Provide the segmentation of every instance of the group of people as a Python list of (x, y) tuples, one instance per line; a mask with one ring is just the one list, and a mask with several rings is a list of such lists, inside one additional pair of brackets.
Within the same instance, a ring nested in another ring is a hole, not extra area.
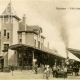
[[(60, 64), (59, 66), (54, 65), (53, 67), (48, 66), (50, 65), (45, 65), (42, 70), (43, 70), (43, 78), (44, 78), (48, 79), (52, 73), (53, 77), (57, 77), (58, 73), (58, 71), (64, 71), (64, 72), (67, 77), (67, 67), (66, 66), (61, 69), (61, 68)], [(34, 69), (36, 74), (38, 73), (38, 65), (35, 65)]]
[(62, 68), (59, 64), (59, 66), (54, 65), (52, 68), (52, 71), (53, 77), (58, 77), (58, 75), (65, 77), (67, 77), (67, 66), (62, 66)]
[(75, 76), (78, 76), (79, 74), (79, 66), (77, 65), (75, 66), (73, 66), (73, 71), (75, 74)]
[[(55, 76), (57, 79), (58, 75), (62, 75), (62, 77), (68, 78), (67, 77), (67, 68), (68, 67), (64, 66), (61, 68), (60, 64), (59, 66), (54, 65), (53, 67), (49, 67), (49, 65), (47, 65), (46, 67), (45, 65), (44, 72), (45, 76), (48, 80), (48, 77), (49, 79), (51, 72), (54, 78)], [(60, 72), (64, 72), (62, 73), (60, 74)]]
[[(69, 69), (68, 66), (64, 65), (66, 66), (56, 65), (58, 66), (54, 65), (51, 67), (49, 65), (45, 65), (42, 70), (43, 72), (43, 78), (44, 78), (48, 79), (50, 76), (51, 73), (52, 75), (52, 76), (57, 78), (58, 76), (58, 75), (63, 77), (66, 78), (67, 78), (67, 74)], [(70, 69), (72, 69), (72, 73), (75, 73), (76, 76), (79, 75), (79, 67), (77, 65), (75, 68), (75, 66)], [(38, 71), (38, 65), (36, 65), (34, 69), (35, 69), (35, 72), (37, 75)]]

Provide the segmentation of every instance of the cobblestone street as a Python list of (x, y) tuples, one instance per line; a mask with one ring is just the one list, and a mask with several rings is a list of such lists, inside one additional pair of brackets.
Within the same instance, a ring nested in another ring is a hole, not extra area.
[[(12, 72), (6, 73), (8, 72), (3, 73), (5, 72), (0, 72), (0, 80), (45, 80), (47, 79), (43, 78), (43, 74), (41, 73), (36, 74), (32, 71), (31, 70), (27, 71), (14, 71), (12, 76)], [(68, 76), (68, 78), (67, 79), (61, 78), (54, 78), (53, 79), (52, 74), (48, 80), (80, 80), (80, 76)]]

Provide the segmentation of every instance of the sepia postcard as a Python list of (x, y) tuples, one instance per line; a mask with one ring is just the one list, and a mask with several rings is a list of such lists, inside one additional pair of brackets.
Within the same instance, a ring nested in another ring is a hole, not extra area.
[(79, 80), (80, 78), (80, 0), (0, 0), (0, 80)]

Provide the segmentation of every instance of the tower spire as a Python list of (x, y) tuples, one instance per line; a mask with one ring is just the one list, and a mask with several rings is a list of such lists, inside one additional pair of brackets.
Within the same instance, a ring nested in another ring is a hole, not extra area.
[(11, 0), (10, 1), (10, 8), (11, 10), (10, 11), (13, 9), (11, 8), (12, 6), (12, 4)]
[(12, 7), (12, 1), (10, 0), (10, 1), (5, 9), (2, 14), (3, 15), (15, 15), (16, 14), (13, 8)]
[(10, 0), (7, 6), (2, 13), (3, 18), (6, 16), (10, 17), (10, 18), (14, 16), (15, 16), (16, 19), (20, 20), (20, 19), (16, 14), (16, 12), (12, 6), (12, 0)]

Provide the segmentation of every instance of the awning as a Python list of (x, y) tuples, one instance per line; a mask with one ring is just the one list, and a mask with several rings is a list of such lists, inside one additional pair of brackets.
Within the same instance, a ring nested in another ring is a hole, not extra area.
[(68, 52), (69, 59), (76, 60), (74, 61), (79, 61), (80, 63), (80, 59), (70, 52), (68, 50)]
[(42, 49), (36, 48), (32, 46), (24, 44), (14, 44), (16, 45), (11, 45), (9, 48), (9, 49), (16, 50), (20, 49), (25, 50), (29, 48), (30, 49), (36, 50), (42, 52), (49, 54), (51, 54), (58, 57), (65, 58), (63, 57), (59, 54), (54, 52), (56, 51), (49, 49)]
[(16, 50), (20, 48), (23, 48), (21, 49), (26, 48), (28, 47), (24, 44), (17, 44), (9, 46), (9, 49)]
[(80, 50), (70, 48), (66, 49), (73, 54), (80, 59)]

